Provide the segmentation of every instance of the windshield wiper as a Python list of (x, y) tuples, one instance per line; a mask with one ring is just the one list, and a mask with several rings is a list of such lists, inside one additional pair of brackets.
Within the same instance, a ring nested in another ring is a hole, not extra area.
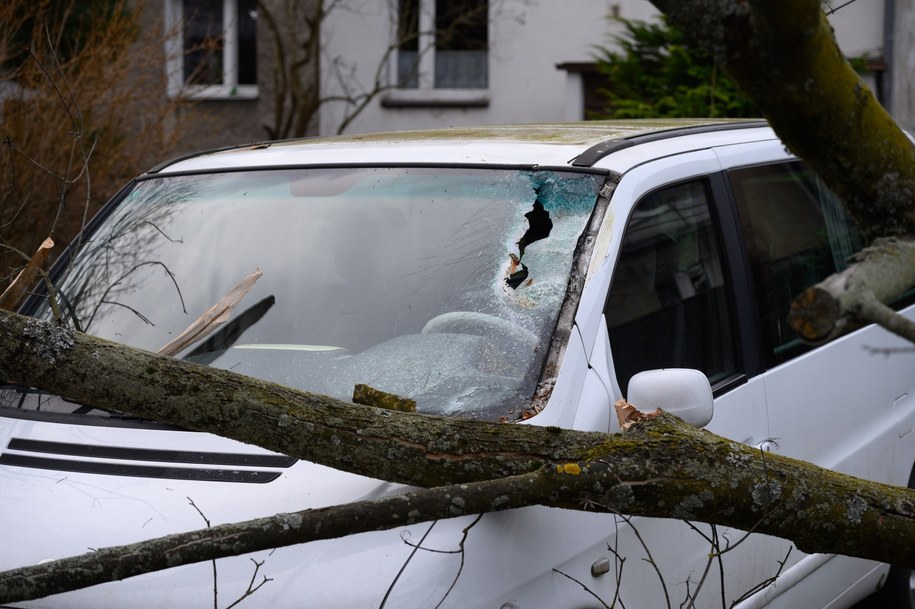
[(215, 304), (195, 320), (177, 337), (158, 350), (160, 354), (173, 356), (210, 335), (220, 326), (228, 320), (232, 311), (256, 282), (263, 274), (261, 270), (257, 269), (241, 281)]
[(251, 306), (217, 331), (209, 338), (184, 357), (188, 359), (192, 359), (201, 355), (227, 349), (231, 347), (246, 330), (258, 322), (270, 309), (276, 302), (275, 295), (270, 295)]

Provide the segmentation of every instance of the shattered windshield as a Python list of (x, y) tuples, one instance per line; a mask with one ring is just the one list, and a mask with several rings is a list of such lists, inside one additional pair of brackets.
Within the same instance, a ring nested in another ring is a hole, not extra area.
[(344, 169), (289, 169), (159, 177), (140, 181), (93, 234), (36, 314), (43, 318), (62, 317), (71, 327), (108, 339), (347, 400), (358, 383), (415, 400), (419, 412), (496, 420), (517, 417), (531, 400), (568, 283), (575, 247), (593, 208), (601, 179), (594, 175), (558, 172), (478, 169), (352, 168)]

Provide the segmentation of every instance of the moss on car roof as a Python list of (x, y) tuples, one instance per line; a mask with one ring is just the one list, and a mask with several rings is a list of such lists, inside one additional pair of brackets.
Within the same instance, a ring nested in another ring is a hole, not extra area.
[[(148, 173), (204, 170), (231, 167), (252, 167), (307, 162), (302, 154), (315, 153), (338, 148), (349, 148), (351, 152), (405, 144), (413, 153), (403, 157), (400, 161), (418, 161), (426, 150), (437, 148), (438, 159), (444, 162), (484, 162), (561, 164), (595, 146), (610, 142), (671, 131), (682, 134), (682, 130), (732, 124), (747, 124), (760, 122), (740, 119), (639, 119), (635, 120), (592, 121), (585, 122), (478, 126), (317, 137), (255, 143), (195, 153), (171, 160), (151, 169)], [(350, 156), (352, 162), (366, 161), (369, 157), (358, 159)]]
[(637, 120), (590, 121), (575, 123), (555, 123), (461, 127), (348, 135), (276, 142), (272, 145), (298, 145), (310, 143), (341, 142), (389, 142), (446, 141), (535, 142), (573, 145), (578, 144), (583, 145), (600, 141), (637, 136), (670, 129), (698, 126), (743, 122), (747, 120), (721, 119), (641, 119)]

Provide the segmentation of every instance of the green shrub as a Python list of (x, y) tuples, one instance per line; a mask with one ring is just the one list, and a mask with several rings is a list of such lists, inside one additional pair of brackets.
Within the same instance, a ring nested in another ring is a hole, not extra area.
[(620, 19), (625, 31), (614, 39), (619, 49), (599, 48), (596, 58), (600, 71), (608, 80), (607, 86), (598, 91), (606, 100), (606, 110), (590, 118), (643, 118), (688, 117), (736, 118), (759, 116), (759, 112), (753, 104), (714, 62), (708, 53), (690, 44), (680, 30), (663, 20), (656, 22)]

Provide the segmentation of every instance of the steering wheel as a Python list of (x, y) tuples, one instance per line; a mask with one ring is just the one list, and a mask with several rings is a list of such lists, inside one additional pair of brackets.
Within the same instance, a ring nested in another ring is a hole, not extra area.
[(497, 316), (473, 311), (451, 311), (439, 315), (428, 321), (421, 330), (422, 334), (437, 333), (445, 333), (468, 334), (486, 337), (502, 338), (515, 343), (522, 343), (532, 348), (540, 341), (536, 334), (514, 323)]

